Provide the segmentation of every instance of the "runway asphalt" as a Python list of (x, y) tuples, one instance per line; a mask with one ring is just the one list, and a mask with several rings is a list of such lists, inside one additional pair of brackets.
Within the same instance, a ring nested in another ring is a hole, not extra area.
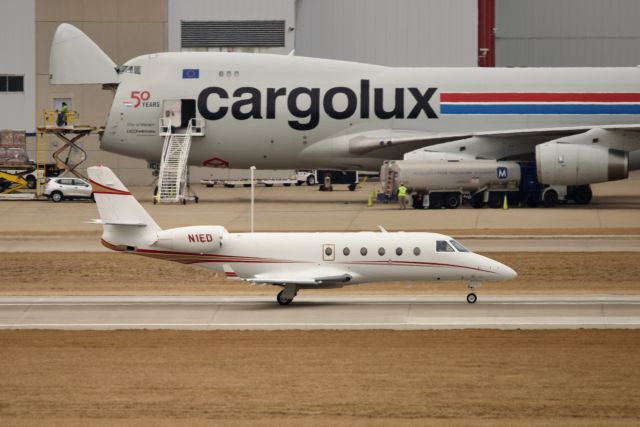
[(465, 329), (488, 328), (511, 329), (598, 328), (640, 328), (640, 296), (593, 295), (571, 296), (484, 296), (480, 291), (478, 303), (472, 305), (465, 303), (465, 295), (453, 296), (307, 296), (300, 294), (292, 305), (283, 307), (275, 303), (275, 298), (257, 297), (151, 297), (147, 296), (127, 297), (0, 297), (0, 329), (62, 329), (85, 330), (159, 329), (208, 330), (360, 329)]

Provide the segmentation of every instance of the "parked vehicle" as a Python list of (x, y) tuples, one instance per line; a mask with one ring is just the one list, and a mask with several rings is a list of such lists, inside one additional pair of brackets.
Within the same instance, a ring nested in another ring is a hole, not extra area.
[(90, 184), (85, 180), (73, 177), (57, 177), (49, 179), (45, 185), (43, 194), (54, 202), (60, 202), (64, 200), (77, 199), (89, 199), (94, 200), (92, 188)]
[(310, 186), (320, 184), (320, 191), (330, 191), (333, 184), (347, 184), (350, 191), (354, 191), (356, 189), (359, 182), (359, 175), (358, 171), (347, 171), (325, 170), (296, 170), (296, 185), (300, 186), (305, 183)]
[[(16, 169), (8, 168), (3, 171), (5, 172), (22, 176), (27, 182), (27, 188), (32, 189), (36, 189), (37, 178), (37, 174), (35, 162), (33, 160), (29, 160), (24, 167), (20, 169)], [(58, 168), (58, 166), (54, 163), (46, 163), (44, 171), (44, 177), (48, 178), (57, 177), (62, 173), (63, 169)]]
[[(45, 164), (44, 176), (47, 178), (58, 177), (63, 170), (58, 167), (54, 162)], [(32, 189), (36, 188), (37, 174), (35, 170), (24, 176), (28, 183), (28, 188)]]

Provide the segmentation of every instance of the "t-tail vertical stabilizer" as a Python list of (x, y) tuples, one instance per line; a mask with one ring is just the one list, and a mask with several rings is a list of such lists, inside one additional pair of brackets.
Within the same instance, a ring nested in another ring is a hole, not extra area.
[(103, 242), (106, 246), (127, 246), (136, 247), (140, 245), (150, 245), (157, 241), (157, 233), (162, 230), (158, 225), (112, 171), (108, 167), (100, 166), (94, 166), (87, 169), (101, 220), (94, 221), (103, 225), (104, 231), (102, 236)]

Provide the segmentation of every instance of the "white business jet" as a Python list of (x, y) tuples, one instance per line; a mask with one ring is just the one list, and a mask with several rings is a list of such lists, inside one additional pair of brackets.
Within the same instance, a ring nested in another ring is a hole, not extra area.
[(112, 250), (199, 266), (224, 272), (227, 277), (241, 279), (253, 284), (269, 284), (283, 287), (276, 297), (280, 305), (291, 304), (299, 289), (340, 288), (347, 285), (386, 281), (468, 281), (471, 292), (467, 296), (468, 303), (474, 303), (478, 296), (472, 291), (484, 281), (497, 281), (516, 278), (516, 272), (504, 264), (472, 252), (450, 237), (436, 233), (373, 232), (331, 233), (230, 233), (222, 226), (191, 226), (162, 230), (109, 168), (101, 166), (87, 168), (100, 216), (95, 222), (103, 225), (102, 244)]
[(281, 55), (210, 52), (166, 52), (137, 56), (119, 67), (80, 30), (66, 23), (57, 28), (51, 47), (50, 70), (52, 84), (101, 84), (114, 91), (114, 98), (101, 142), (101, 149), (154, 162), (160, 161), (163, 144), (159, 123), (162, 118), (180, 134), (194, 118), (204, 123), (198, 136), (193, 136), (188, 161), (189, 165), (245, 168), (253, 165), (262, 169), (305, 169), (378, 170), (384, 160), (401, 159), (405, 153), (424, 147), (455, 159), (536, 160), (539, 180), (546, 184), (580, 186), (586, 200), (591, 198), (588, 184), (626, 178), (629, 170), (640, 168), (640, 67), (612, 68), (398, 68), (351, 62)]

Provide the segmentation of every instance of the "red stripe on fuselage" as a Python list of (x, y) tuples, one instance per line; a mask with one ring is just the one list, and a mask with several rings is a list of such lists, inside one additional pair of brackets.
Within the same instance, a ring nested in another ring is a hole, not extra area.
[(440, 101), (450, 103), (485, 102), (489, 103), (494, 102), (609, 102), (613, 103), (620, 102), (625, 102), (629, 103), (640, 102), (640, 93), (577, 93), (440, 93)]
[[(213, 263), (234, 263), (257, 264), (279, 264), (306, 263), (310, 264), (315, 262), (309, 261), (282, 260), (254, 257), (244, 257), (228, 255), (206, 254), (166, 251), (147, 249), (137, 249), (134, 253), (142, 256), (153, 257), (169, 261), (186, 264)], [(415, 261), (388, 260), (376, 261), (370, 261), (335, 262), (336, 265), (369, 265), (382, 266), (435, 267), (442, 267), (459, 268), (495, 274), (495, 272), (479, 268), (460, 265), (442, 263)], [(110, 249), (117, 251), (122, 251), (122, 249), (117, 249), (117, 246), (103, 240), (101, 240), (102, 244)]]

